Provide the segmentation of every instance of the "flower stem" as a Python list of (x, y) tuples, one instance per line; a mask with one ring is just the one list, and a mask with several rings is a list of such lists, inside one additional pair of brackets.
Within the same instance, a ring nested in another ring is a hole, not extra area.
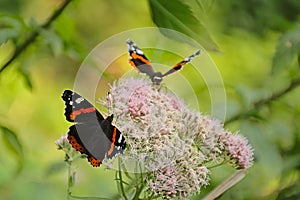
[(119, 183), (120, 183), (119, 185), (121, 190), (122, 196), (123, 196), (125, 200), (129, 200), (128, 199), (127, 197), (124, 189), (122, 176), (121, 163), (120, 159), (118, 159), (118, 169), (119, 167), (118, 173), (117, 171), (119, 177), (118, 178)]
[(139, 200), (139, 197), (144, 188), (144, 184), (142, 184), (141, 187), (136, 186), (136, 190), (135, 194), (133, 198), (133, 200)]
[(67, 162), (67, 178), (68, 176), (67, 185), (67, 198), (68, 200), (70, 199), (71, 191), (71, 186), (70, 182), (71, 174), (71, 168), (72, 162), (68, 161)]

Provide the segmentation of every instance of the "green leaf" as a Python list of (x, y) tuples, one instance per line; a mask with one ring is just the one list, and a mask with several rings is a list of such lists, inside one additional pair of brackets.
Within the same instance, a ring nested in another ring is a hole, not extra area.
[(10, 151), (13, 152), (20, 160), (23, 156), (23, 149), (21, 144), (18, 138), (16, 133), (10, 129), (6, 127), (2, 126), (0, 126), (0, 129), (3, 134), (3, 140), (7, 146)]
[(25, 82), (25, 84), (32, 92), (33, 87), (32, 80), (31, 82), (30, 72), (26, 70), (23, 68), (19, 68), (18, 70), (23, 77)]
[(62, 53), (63, 49), (63, 44), (62, 40), (59, 35), (55, 32), (51, 30), (43, 29), (42, 30), (41, 28), (40, 33), (43, 38), (46, 45), (50, 45), (49, 46), (55, 56), (60, 55)]
[(210, 11), (211, 11), (212, 8), (214, 3), (214, 0), (195, 0), (196, 4), (198, 5), (202, 12), (206, 13)]
[(300, 189), (300, 185), (299, 181), (297, 182), (296, 182), (290, 186), (281, 190), (278, 194), (277, 198), (275, 199), (280, 200), (289, 200), (300, 199), (300, 192), (299, 187)]
[(273, 59), (272, 68), (272, 73), (278, 73), (292, 66), (293, 63), (297, 58), (300, 52), (300, 24), (293, 29), (281, 36), (279, 39)]
[(77, 173), (73, 172), (69, 177), (68, 180), (68, 187), (71, 188), (75, 185), (75, 174)]
[[(189, 6), (182, 1), (178, 0), (171, 0), (173, 1), (165, 0), (149, 0), (150, 7), (153, 21), (158, 27), (162, 28), (175, 30), (188, 36), (200, 43), (204, 47), (209, 50), (218, 51), (218, 47), (211, 37), (206, 29), (202, 24), (193, 14)], [(165, 31), (164, 29), (160, 29), (161, 33), (170, 38), (177, 40), (183, 40), (177, 36), (177, 37), (169, 31)]]
[(48, 176), (53, 175), (64, 170), (65, 170), (66, 166), (66, 163), (62, 161), (58, 161), (58, 162), (51, 163), (46, 171), (46, 175)]
[(6, 42), (10, 39), (16, 40), (20, 38), (18, 37), (21, 36), (26, 27), (24, 22), (19, 18), (14, 16), (0, 15), (0, 45)]
[(77, 31), (76, 30), (76, 26), (75, 22), (72, 18), (67, 15), (62, 14), (55, 22), (54, 25), (55, 30), (59, 36), (60, 36), (62, 40), (68, 44), (72, 42), (74, 42), (74, 40), (76, 36)]
[(81, 38), (78, 34), (76, 28), (76, 23), (70, 16), (63, 14), (55, 21), (54, 26), (54, 30), (60, 38), (62, 41), (63, 46), (65, 53), (73, 59), (78, 60), (82, 60), (85, 58), (86, 54), (85, 50), (82, 44), (84, 43)]
[(21, 10), (22, 7), (23, 9), (24, 2), (21, 0), (1, 0), (0, 3), (0, 12), (3, 13), (11, 13), (20, 14)]

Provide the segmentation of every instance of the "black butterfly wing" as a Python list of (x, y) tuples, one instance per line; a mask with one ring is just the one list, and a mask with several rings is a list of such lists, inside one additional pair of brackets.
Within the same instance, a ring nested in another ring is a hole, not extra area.
[[(113, 158), (116, 154), (120, 154), (124, 152), (126, 145), (125, 139), (117, 128), (110, 124), (110, 128), (106, 130), (106, 129), (103, 130), (99, 124), (91, 123), (84, 123), (82, 124), (76, 124), (70, 127), (68, 134), (68, 139), (73, 148), (83, 154), (86, 154), (90, 163), (95, 167), (100, 166), (104, 158)], [(104, 130), (107, 132), (105, 134)]]
[(152, 78), (154, 75), (154, 71), (152, 66), (149, 60), (145, 55), (143, 52), (134, 42), (129, 39), (126, 42), (128, 46), (128, 52), (130, 56), (129, 63), (136, 69), (141, 73), (145, 73), (146, 74), (152, 79)]
[(62, 98), (65, 102), (65, 112), (64, 114), (68, 122), (89, 122), (93, 120), (100, 121), (104, 120), (103, 116), (99, 113), (93, 105), (84, 98), (78, 94), (70, 90), (65, 90), (63, 93)]
[(68, 135), (68, 139), (73, 148), (83, 154), (86, 154), (91, 165), (95, 167), (100, 166), (104, 158), (110, 158), (119, 153), (123, 153), (126, 147), (125, 139), (119, 130), (111, 124), (114, 116), (110, 116), (106, 119), (97, 111), (95, 107), (80, 95), (74, 92), (69, 90), (65, 90), (62, 96), (66, 106), (65, 111), (65, 115), (67, 120), (73, 122), (78, 122), (69, 128)]
[[(74, 149), (78, 151), (82, 154), (88, 155), (87, 156), (87, 158), (93, 167), (97, 167), (101, 165), (102, 161), (102, 159), (98, 159), (89, 152), (84, 145), (84, 143), (81, 139), (79, 135), (79, 132), (82, 132), (82, 129), (85, 128), (82, 124), (75, 124), (77, 125), (73, 125), (69, 128), (68, 135), (67, 139)], [(104, 159), (104, 156), (103, 157)]]
[(110, 144), (110, 146), (107, 152), (106, 156), (107, 158), (111, 158), (115, 155), (121, 153), (126, 149), (126, 144), (124, 136), (121, 133), (116, 127), (111, 124), (111, 123), (113, 119), (113, 115), (109, 116), (104, 120), (101, 123), (101, 127), (104, 133), (109, 140)]
[(178, 63), (174, 66), (168, 71), (164, 74), (161, 76), (163, 77), (171, 74), (175, 72), (180, 70), (184, 65), (188, 63), (201, 53), (201, 50), (198, 51), (190, 56), (184, 59), (180, 62)]

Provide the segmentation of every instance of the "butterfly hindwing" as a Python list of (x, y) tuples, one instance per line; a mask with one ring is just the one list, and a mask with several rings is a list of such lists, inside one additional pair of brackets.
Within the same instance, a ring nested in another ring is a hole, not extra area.
[(110, 145), (110, 141), (103, 132), (101, 128), (100, 124), (94, 123), (83, 123), (79, 124), (80, 123), (73, 125), (75, 126), (77, 135), (84, 147), (87, 153), (87, 155), (91, 155), (97, 159), (101, 161), (105, 158), (105, 154), (109, 149)]
[(125, 139), (121, 133), (116, 127), (111, 124), (113, 120), (113, 116), (108, 116), (105, 120), (98, 110), (94, 106), (81, 96), (74, 92), (69, 90), (65, 90), (62, 96), (66, 106), (65, 111), (65, 115), (67, 120), (76, 123), (69, 128), (68, 135), (68, 139), (73, 148), (83, 154), (87, 155), (88, 161), (95, 167), (100, 166), (104, 158), (111, 158), (115, 155), (119, 153), (123, 153), (126, 147)]
[(114, 126), (111, 123), (113, 119), (113, 115), (111, 115), (101, 122), (101, 126), (106, 136), (110, 141), (110, 146), (107, 152), (107, 157), (110, 158), (117, 154), (122, 153), (126, 147), (126, 144), (125, 139), (119, 130)]
[(78, 132), (75, 126), (76, 125), (72, 125), (69, 129), (68, 134), (67, 132), (68, 136), (67, 138), (69, 142), (74, 149), (78, 151), (82, 154), (88, 155), (87, 156), (88, 160), (91, 164), (92, 166), (96, 167), (100, 166), (101, 162), (101, 160), (94, 157), (84, 146), (78, 134)]

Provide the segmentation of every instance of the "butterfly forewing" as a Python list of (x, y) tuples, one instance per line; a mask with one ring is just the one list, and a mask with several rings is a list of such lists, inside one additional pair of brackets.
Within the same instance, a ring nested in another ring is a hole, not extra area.
[(67, 120), (67, 121), (74, 122), (74, 121), (79, 122), (89, 122), (93, 120), (95, 120), (100, 121), (104, 119), (102, 115), (97, 111), (93, 105), (81, 96), (78, 94), (70, 90), (65, 90), (62, 96), (62, 97), (65, 102), (65, 116)]
[(178, 63), (170, 69), (170, 70), (163, 74), (160, 72), (155, 72), (149, 60), (145, 55), (142, 50), (138, 48), (138, 47), (134, 42), (129, 39), (125, 42), (127, 42), (128, 48), (128, 52), (130, 56), (129, 63), (136, 69), (141, 73), (144, 73), (149, 76), (154, 85), (159, 85), (164, 77), (173, 73), (180, 70), (184, 65), (188, 63), (198, 55), (202, 52), (200, 50)]
[(81, 96), (78, 94), (69, 90), (65, 90), (62, 96), (66, 106), (65, 111), (65, 115), (67, 120), (72, 122), (76, 122), (76, 124), (70, 127), (68, 133), (68, 139), (73, 148), (83, 154), (86, 154), (90, 163), (95, 167), (100, 166), (104, 158), (110, 158), (119, 153), (123, 153), (126, 147), (125, 139), (121, 133), (116, 127), (111, 124), (113, 120), (113, 116), (110, 116), (106, 119), (98, 112), (94, 106)]
[(138, 48), (138, 47), (134, 42), (129, 39), (127, 41), (128, 49), (129, 57), (130, 55), (129, 63), (136, 69), (141, 73), (144, 73), (153, 78), (154, 72), (153, 68), (149, 60), (145, 55), (142, 50)]
[(200, 50), (195, 53), (184, 59), (180, 62), (175, 65), (168, 71), (161, 76), (164, 77), (173, 73), (180, 70), (184, 65), (192, 61), (195, 57), (201, 53), (201, 50)]

